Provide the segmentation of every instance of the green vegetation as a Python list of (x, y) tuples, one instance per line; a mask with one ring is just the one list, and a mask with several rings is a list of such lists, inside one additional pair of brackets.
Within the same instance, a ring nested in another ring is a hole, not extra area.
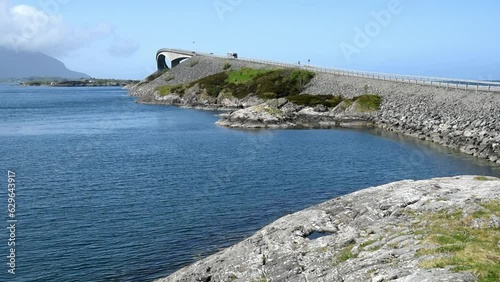
[(345, 100), (344, 100), (341, 106), (342, 110), (345, 110), (351, 106), (354, 102), (354, 100), (352, 99), (347, 99)]
[(309, 71), (288, 69), (279, 69), (270, 71), (258, 76), (254, 80), (256, 87), (257, 85), (255, 93), (260, 97), (264, 99), (271, 96), (270, 93), (274, 93), (276, 95), (272, 98), (283, 98), (289, 96), (299, 95), (303, 90), (305, 85), (314, 77), (314, 73)]
[(164, 86), (160, 86), (156, 88), (156, 92), (157, 90), (161, 96), (165, 96), (171, 94), (179, 94), (180, 96), (184, 95), (185, 91), (185, 89), (183, 85), (166, 85)]
[(344, 100), (342, 107), (343, 111), (349, 107), (356, 102), (356, 110), (360, 112), (367, 112), (376, 111), (380, 110), (380, 106), (382, 101), (381, 97), (377, 95), (370, 95), (367, 94), (349, 99)]
[(362, 249), (368, 246), (373, 244), (374, 243), (378, 241), (376, 240), (369, 240), (365, 242), (361, 244), (360, 243), (360, 248)]
[(333, 95), (320, 95), (300, 94), (315, 75), (314, 73), (306, 70), (292, 69), (260, 69), (244, 68), (236, 70), (228, 70), (231, 66), (228, 61), (224, 66), (225, 71), (209, 76), (205, 77), (186, 85), (163, 86), (156, 89), (162, 96), (176, 93), (182, 96), (186, 89), (190, 88), (196, 85), (205, 90), (208, 96), (216, 98), (223, 95), (240, 99), (253, 95), (265, 100), (281, 98), (285, 98), (289, 101), (298, 105), (313, 107), (318, 105), (322, 105), (331, 108), (335, 107), (344, 101), (343, 107), (348, 107), (357, 101), (357, 110), (362, 112), (375, 111), (380, 108), (381, 101), (381, 97), (376, 95), (363, 95), (352, 99), (344, 100), (344, 97)]
[(295, 95), (286, 97), (289, 101), (294, 103), (298, 105), (302, 105), (306, 106), (313, 107), (317, 105), (323, 105), (327, 107), (334, 107), (341, 103), (343, 101), (343, 97), (341, 96), (325, 95), (315, 95), (303, 94), (301, 95)]
[(190, 84), (188, 87), (191, 87), (197, 84), (202, 88), (207, 90), (208, 95), (212, 97), (217, 97), (222, 91), (231, 93), (235, 98), (243, 98), (251, 94), (255, 94), (259, 97), (265, 99), (269, 99), (286, 97), (292, 95), (298, 95), (314, 75), (315, 74), (308, 71), (286, 69), (272, 70), (258, 70), (245, 68), (240, 70), (234, 70), (218, 73), (201, 79)]
[(380, 109), (380, 107), (382, 100), (380, 96), (376, 95), (363, 95), (356, 98), (358, 103), (357, 108), (358, 111), (363, 112), (376, 111)]
[(188, 87), (192, 87), (198, 83), (200, 87), (207, 90), (208, 95), (212, 97), (218, 97), (218, 96), (224, 89), (225, 84), (226, 86), (226, 80), (228, 76), (226, 72), (221, 72), (201, 79), (192, 83)]
[(353, 247), (354, 249), (355, 244), (354, 243), (345, 247), (338, 255), (337, 260), (340, 262), (344, 262), (350, 259), (357, 258), (357, 254), (354, 254), (352, 251)]
[(277, 108), (273, 107), (266, 106), (262, 107), (260, 106), (256, 108), (257, 113), (258, 112), (262, 112), (264, 111), (269, 114), (274, 115), (278, 115), (283, 114), (283, 111)]
[(229, 70), (227, 69), (231, 68), (231, 64), (228, 62), (226, 62), (223, 66), (223, 70)]
[(479, 218), (487, 222), (490, 216), (494, 214), (500, 217), (500, 200), (494, 200), (482, 205), (483, 209), (472, 214), (466, 217), (462, 217), (462, 212), (458, 210), (450, 213), (445, 211), (432, 214), (426, 214), (422, 216), (422, 220), (428, 221), (429, 225), (420, 229), (419, 232), (424, 235), (425, 242), (433, 245), (435, 247), (418, 250), (417, 255), (441, 255), (436, 258), (425, 260), (420, 263), (420, 266), (426, 268), (441, 268), (450, 267), (454, 271), (469, 271), (475, 274), (481, 282), (500, 281), (500, 250), (498, 243), (500, 240), (500, 229), (490, 228), (474, 229), (469, 227), (472, 220)]
[(239, 70), (232, 70), (228, 72), (228, 77), (226, 80), (227, 83), (236, 83), (234, 84), (242, 83), (246, 83), (251, 80), (260, 75), (263, 75), (271, 71), (270, 70), (262, 69), (261, 69), (243, 68)]
[(299, 85), (298, 86), (302, 88), (303, 87), (308, 83), (309, 83), (312, 78), (313, 78), (315, 74), (313, 72), (300, 70), (293, 70), (290, 75), (290, 80), (295, 83)]
[(345, 110), (356, 102), (356, 110), (360, 112), (367, 112), (376, 111), (380, 110), (380, 106), (382, 101), (381, 97), (377, 95), (369, 95), (365, 94), (360, 96), (349, 99), (344, 100), (344, 102), (342, 105), (342, 109)]
[(491, 181), (495, 180), (495, 179), (482, 176), (478, 176), (474, 178), (474, 180), (481, 181)]
[(262, 275), (259, 279), (258, 277), (258, 280), (252, 279), (251, 282), (268, 282), (268, 280), (266, 276)]

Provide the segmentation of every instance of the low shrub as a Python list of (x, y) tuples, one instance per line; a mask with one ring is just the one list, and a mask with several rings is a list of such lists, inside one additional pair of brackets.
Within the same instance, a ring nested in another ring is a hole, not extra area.
[(164, 96), (172, 94), (177, 94), (181, 95), (181, 96), (185, 94), (185, 89), (183, 85), (163, 85), (165, 86), (160, 86), (156, 88), (156, 92), (157, 90), (161, 96)]
[(382, 101), (381, 97), (377, 95), (362, 95), (356, 98), (356, 99), (358, 103), (358, 111), (364, 112), (380, 110), (380, 106)]
[(226, 84), (225, 82), (227, 78), (227, 74), (225, 72), (221, 72), (201, 79), (192, 83), (190, 86), (191, 87), (197, 84), (202, 88), (207, 90), (208, 95), (212, 97), (217, 97), (219, 94), (224, 88)]
[(294, 95), (286, 97), (287, 100), (298, 105), (302, 105), (312, 107), (319, 105), (323, 105), (327, 107), (334, 107), (341, 103), (343, 101), (343, 97), (341, 96), (327, 95), (317, 95), (303, 94), (301, 95)]

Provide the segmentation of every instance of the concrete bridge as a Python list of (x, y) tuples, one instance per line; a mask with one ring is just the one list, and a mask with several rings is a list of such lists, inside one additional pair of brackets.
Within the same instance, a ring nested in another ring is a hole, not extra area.
[[(156, 55), (157, 67), (158, 71), (163, 71), (161, 70), (172, 68), (178, 65), (183, 61), (192, 57), (196, 55), (196, 52), (192, 51), (183, 50), (177, 49), (170, 49), (164, 48), (159, 50), (158, 50)], [(167, 61), (168, 58), (168, 63)]]
[[(358, 77), (380, 80), (422, 85), (452, 89), (459, 89), (477, 91), (500, 92), (500, 82), (476, 80), (469, 80), (449, 78), (405, 75), (351, 70), (335, 68), (328, 68), (309, 65), (301, 65), (265, 60), (242, 58), (236, 60), (264, 64), (276, 67), (287, 68), (298, 68), (315, 72), (328, 73), (341, 76)], [(158, 50), (156, 56), (158, 71), (160, 71), (177, 66), (183, 61), (191, 58), (195, 56), (206, 56), (232, 60), (236, 59), (223, 56), (186, 50), (165, 48)], [(170, 65), (167, 62), (168, 58)]]

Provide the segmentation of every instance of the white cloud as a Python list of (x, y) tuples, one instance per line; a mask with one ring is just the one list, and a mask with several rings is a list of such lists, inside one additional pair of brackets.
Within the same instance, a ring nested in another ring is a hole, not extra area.
[(120, 39), (111, 24), (103, 23), (88, 27), (73, 27), (57, 12), (61, 1), (53, 1), (52, 6), (47, 6), (39, 8), (26, 5), (19, 5), (10, 7), (8, 0), (0, 0), (0, 47), (22, 51), (36, 51), (55, 56), (65, 55), (75, 50), (88, 46), (94, 42), (107, 39), (111, 37), (116, 39), (111, 42), (110, 48), (114, 46), (119, 48), (119, 54), (125, 55), (129, 55), (138, 50), (138, 43), (131, 40)]

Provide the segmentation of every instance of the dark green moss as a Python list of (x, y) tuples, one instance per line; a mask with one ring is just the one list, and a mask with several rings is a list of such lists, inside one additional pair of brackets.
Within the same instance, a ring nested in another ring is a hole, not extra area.
[(292, 95), (297, 95), (302, 91), (304, 87), (313, 77), (314, 73), (307, 71), (286, 69), (276, 70), (256, 70), (248, 69), (236, 70), (227, 72), (223, 72), (203, 78), (190, 84), (188, 87), (191, 87), (197, 84), (202, 88), (207, 90), (209, 96), (216, 97), (224, 90), (230, 93), (235, 97), (241, 99), (251, 94), (255, 94), (262, 99), (271, 99), (285, 97)]
[(306, 106), (313, 107), (317, 105), (323, 105), (327, 107), (334, 107), (341, 103), (343, 101), (343, 97), (341, 96), (327, 95), (317, 95), (304, 94), (300, 95), (295, 95), (286, 97), (289, 101), (298, 105), (302, 105)]
[(275, 93), (277, 98), (279, 98), (301, 94), (304, 88), (314, 76), (314, 73), (302, 70), (282, 69), (284, 70), (275, 70), (259, 75), (255, 78), (255, 82), (257, 85), (257, 95), (265, 100), (267, 93)]
[(258, 76), (269, 72), (272, 70), (266, 69), (257, 69), (247, 68), (243, 68), (241, 69), (228, 71), (228, 77), (226, 81), (228, 83), (233, 83), (237, 84), (242, 83), (246, 83)]
[(199, 84), (199, 86), (207, 91), (208, 95), (213, 97), (217, 97), (224, 88), (226, 84), (227, 75), (225, 72), (221, 72), (201, 79), (192, 83), (192, 84), (188, 86), (191, 87), (197, 84)]
[(161, 96), (165, 96), (171, 94), (177, 94), (181, 96), (185, 94), (185, 89), (184, 85), (163, 85), (165, 86), (160, 86), (156, 88), (156, 92), (157, 90)]

